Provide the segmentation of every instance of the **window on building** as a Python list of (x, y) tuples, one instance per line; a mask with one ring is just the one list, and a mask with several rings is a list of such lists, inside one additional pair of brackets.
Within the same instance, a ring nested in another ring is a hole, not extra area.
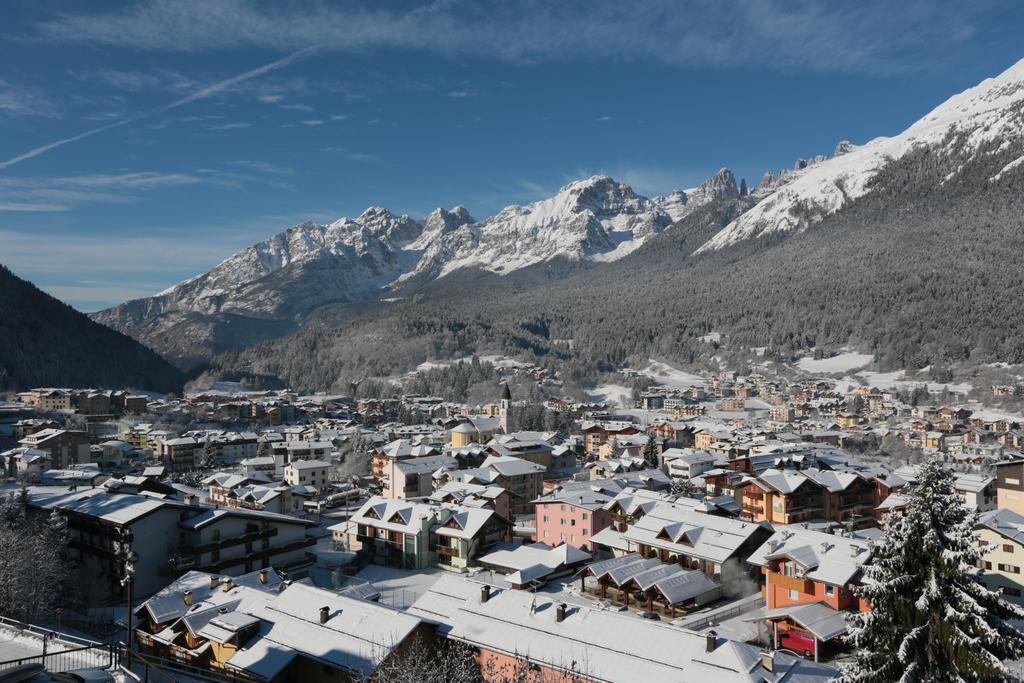
[(791, 589), (790, 591), (789, 589), (789, 599), (792, 600), (798, 600), (800, 596), (798, 591), (796, 590)]
[(989, 561), (985, 561), (984, 563), (984, 567), (987, 571), (992, 569), (992, 563)]
[(1014, 546), (1011, 544), (1003, 544), (1002, 547), (1003, 551), (1007, 553), (1013, 553), (1014, 551)]
[(825, 588), (825, 594), (828, 596), (834, 596), (835, 594), (835, 587), (830, 585), (826, 585)]

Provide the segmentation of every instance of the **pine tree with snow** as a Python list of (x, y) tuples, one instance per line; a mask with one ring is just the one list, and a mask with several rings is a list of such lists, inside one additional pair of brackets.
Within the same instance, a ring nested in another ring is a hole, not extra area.
[(650, 468), (656, 468), (659, 466), (658, 461), (658, 453), (654, 436), (649, 436), (642, 453), (643, 458), (646, 466)]
[(1024, 617), (1024, 610), (1001, 600), (998, 593), (989, 590), (976, 578), (982, 552), (974, 533), (978, 513), (968, 511), (955, 491), (953, 474), (935, 458), (923, 465), (913, 489), (908, 493), (906, 509), (887, 518), (889, 526), (873, 550), (873, 562), (865, 569), (864, 584), (854, 592), (869, 603), (870, 611), (855, 616), (846, 641), (858, 650), (854, 660), (844, 671), (843, 682), (854, 683), (1002, 680), (1008, 673), (1001, 661), (1024, 656), (1024, 635), (1005, 620)]

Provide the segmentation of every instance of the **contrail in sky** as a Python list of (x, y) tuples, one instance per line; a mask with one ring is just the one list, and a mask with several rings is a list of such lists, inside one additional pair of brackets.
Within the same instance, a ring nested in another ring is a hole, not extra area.
[(37, 147), (5, 161), (0, 161), (0, 170), (4, 169), (57, 148), (155, 115), (160, 114), (217, 94), (243, 82), (289, 65), (306, 57), (315, 51), (320, 50), (320, 46), (310, 46), (280, 59), (238, 75), (207, 86), (167, 104), (90, 130)]

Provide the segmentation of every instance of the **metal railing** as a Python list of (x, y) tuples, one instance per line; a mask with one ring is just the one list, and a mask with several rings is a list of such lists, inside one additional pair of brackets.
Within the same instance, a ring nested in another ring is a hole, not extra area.
[(0, 661), (0, 672), (26, 664), (38, 663), (43, 665), (48, 672), (62, 672), (88, 668), (110, 669), (118, 665), (120, 654), (120, 645), (98, 644), (65, 649), (53, 649), (47, 646), (49, 638), (42, 640), (43, 651), (37, 655), (4, 661)]
[(183, 676), (191, 680), (205, 681), (211, 683), (233, 683), (237, 681), (251, 680), (247, 675), (226, 670), (223, 673), (209, 669), (195, 667), (175, 660), (134, 651), (132, 655), (134, 661), (133, 670), (142, 677), (143, 681), (162, 683), (166, 681), (177, 683)]

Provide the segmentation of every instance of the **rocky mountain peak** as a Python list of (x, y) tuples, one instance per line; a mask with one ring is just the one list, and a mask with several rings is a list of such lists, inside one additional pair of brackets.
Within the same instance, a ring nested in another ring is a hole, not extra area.
[(731, 170), (727, 168), (722, 168), (698, 186), (690, 195), (691, 201), (700, 204), (705, 204), (715, 200), (738, 197), (740, 193), (735, 177)]
[(848, 140), (843, 140), (838, 142), (833, 153), (833, 157), (838, 157), (853, 151), (857, 146)]

